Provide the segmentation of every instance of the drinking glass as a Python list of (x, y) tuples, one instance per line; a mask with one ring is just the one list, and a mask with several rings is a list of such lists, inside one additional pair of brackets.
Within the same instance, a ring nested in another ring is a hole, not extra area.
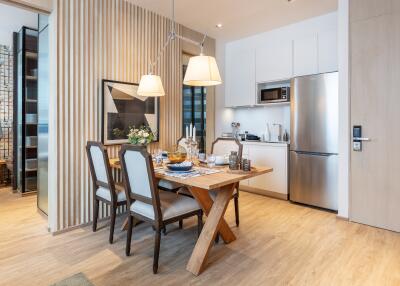
[(208, 167), (213, 168), (215, 166), (216, 156), (212, 154), (208, 154), (210, 155), (207, 155), (207, 163)]
[(204, 153), (199, 153), (198, 156), (199, 161), (200, 161), (204, 162), (206, 159), (206, 154)]

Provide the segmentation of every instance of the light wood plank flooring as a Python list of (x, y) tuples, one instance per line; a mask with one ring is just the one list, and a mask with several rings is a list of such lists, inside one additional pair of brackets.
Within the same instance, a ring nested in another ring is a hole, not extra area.
[[(153, 235), (151, 228), (147, 224), (143, 224), (134, 229), (132, 243), (133, 257), (124, 257), (125, 233), (119, 230), (123, 219), (119, 217), (113, 246), (108, 244), (108, 228), (101, 222), (99, 232), (93, 233), (90, 227), (86, 227), (53, 237), (47, 232), (45, 219), (36, 212), (36, 197), (20, 197), (3, 188), (0, 192), (0, 285), (48, 285), (79, 272), (83, 272), (94, 285), (298, 285), (400, 285), (400, 238), (399, 234), (336, 219), (334, 214), (243, 192), (240, 198), (241, 224), (239, 228), (233, 227), (237, 240), (229, 245), (219, 244), (212, 249), (207, 269), (201, 276), (195, 277), (185, 269), (196, 239), (195, 220), (185, 221), (183, 231), (178, 231), (176, 226), (170, 225), (168, 235), (162, 237), (161, 245), (159, 274), (152, 275)], [(227, 223), (234, 226), (234, 214), (232, 204), (227, 211)]]

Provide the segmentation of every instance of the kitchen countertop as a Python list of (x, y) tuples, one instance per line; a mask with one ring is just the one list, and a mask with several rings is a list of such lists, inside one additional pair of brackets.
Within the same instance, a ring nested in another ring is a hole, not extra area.
[(279, 142), (275, 142), (257, 141), (239, 141), (243, 144), (251, 144), (264, 145), (280, 147), (285, 147), (289, 146), (289, 142), (285, 142), (283, 141)]

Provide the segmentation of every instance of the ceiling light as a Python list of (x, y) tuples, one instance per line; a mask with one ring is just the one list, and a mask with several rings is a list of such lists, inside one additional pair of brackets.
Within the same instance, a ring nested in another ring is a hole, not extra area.
[(154, 75), (152, 73), (162, 54), (171, 41), (177, 38), (196, 45), (200, 46), (200, 55), (198, 56), (190, 57), (183, 83), (186, 85), (195, 86), (210, 86), (217, 85), (222, 83), (217, 64), (215, 58), (210, 56), (205, 56), (203, 53), (203, 48), (206, 37), (206, 34), (201, 42), (197, 42), (176, 33), (175, 29), (174, 0), (172, 0), (172, 18), (171, 31), (168, 36), (168, 38), (163, 47), (159, 52), (154, 63), (150, 63), (148, 72), (150, 73), (142, 76), (138, 88), (138, 95), (151, 97), (164, 96), (165, 93), (160, 76)]
[(202, 55), (190, 57), (183, 83), (190, 86), (211, 86), (218, 85), (222, 83), (217, 64), (215, 58), (201, 54)]
[(165, 93), (160, 76), (149, 74), (147, 75), (143, 75), (141, 78), (137, 92), (138, 95), (142, 96), (151, 97), (156, 97), (163, 96), (166, 94)]
[(217, 29), (218, 28), (222, 28), (224, 26), (220, 23), (218, 24), (216, 24)]

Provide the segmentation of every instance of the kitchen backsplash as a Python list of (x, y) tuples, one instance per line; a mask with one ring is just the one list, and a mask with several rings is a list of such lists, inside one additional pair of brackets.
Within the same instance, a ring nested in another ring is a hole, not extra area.
[[(287, 104), (283, 105), (280, 104), (276, 105), (260, 106), (252, 107), (248, 107), (238, 108), (232, 109), (231, 119), (235, 122), (240, 122), (241, 125), (240, 129), (240, 133), (244, 133), (244, 131), (248, 131), (249, 133), (257, 135), (262, 138), (262, 135), (265, 134), (267, 124), (268, 122), (272, 128), (272, 124), (277, 123), (282, 125), (282, 133), (286, 130), (290, 135), (290, 105)], [(231, 130), (230, 126), (224, 126), (224, 132), (230, 132)]]

